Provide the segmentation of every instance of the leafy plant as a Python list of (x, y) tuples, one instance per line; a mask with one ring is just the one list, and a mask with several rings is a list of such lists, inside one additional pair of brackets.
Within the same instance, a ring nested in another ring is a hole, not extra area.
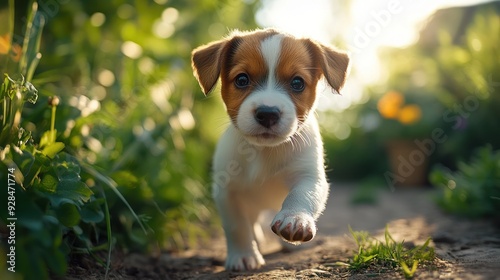
[(357, 246), (357, 250), (355, 251), (353, 256), (346, 264), (350, 270), (355, 271), (366, 270), (379, 271), (389, 271), (397, 269), (401, 271), (406, 278), (412, 278), (416, 272), (419, 265), (432, 263), (435, 257), (434, 249), (428, 245), (432, 239), (428, 238), (423, 245), (419, 245), (409, 249), (404, 242), (396, 242), (390, 234), (386, 225), (384, 236), (384, 241), (380, 241), (371, 236), (367, 231), (355, 231), (349, 226), (349, 230)]
[[(64, 151), (65, 143), (57, 141), (58, 132), (55, 128), (56, 110), (59, 101), (57, 97), (49, 98), (49, 104), (45, 108), (50, 109), (50, 128), (41, 134), (39, 141), (35, 141), (30, 131), (21, 126), (25, 102), (36, 104), (38, 99), (38, 91), (31, 82), (36, 67), (41, 56), (39, 51), (43, 22), (39, 12), (37, 3), (33, 2), (28, 14), (23, 45), (19, 54), (6, 53), (2, 58), (10, 67), (4, 70), (15, 74), (6, 73), (0, 88), (1, 121), (0, 148), (0, 181), (9, 182), (8, 195), (9, 207), (3, 207), (0, 212), (3, 224), (2, 229), (8, 224), (14, 227), (9, 229), (15, 232), (15, 237), (8, 247), (2, 249), (14, 254), (8, 270), (21, 273), (25, 279), (48, 279), (50, 274), (64, 275), (67, 269), (67, 259), (70, 252), (77, 251), (80, 245), (87, 252), (99, 247), (94, 244), (111, 244), (112, 239), (108, 233), (108, 240), (97, 240), (91, 237), (96, 228), (96, 224), (104, 223), (105, 216), (109, 216), (106, 207), (106, 199), (96, 194), (97, 188), (91, 189), (82, 178), (83, 172), (78, 159)], [(9, 1), (11, 18), (14, 14), (14, 1)], [(9, 43), (11, 49), (16, 49), (12, 36)], [(110, 232), (109, 222), (106, 230)], [(111, 245), (104, 248), (110, 250)]]
[(500, 215), (500, 150), (494, 151), (490, 145), (488, 145), (477, 150), (469, 162), (458, 162), (458, 170), (454, 172), (444, 167), (436, 167), (430, 176), (430, 181), (436, 186), (440, 187), (442, 191), (438, 198), (438, 202), (441, 207), (449, 212), (469, 217), (496, 217)]
[[(40, 1), (42, 11), (38, 11), (34, 0), (11, 0), (5, 17), (0, 17), (0, 73), (6, 73), (2, 87), (0, 125), (0, 181), (10, 180), (8, 170), (14, 170), (16, 181), (16, 202), (22, 205), (15, 211), (18, 218), (16, 248), (19, 256), (16, 269), (27, 279), (41, 279), (64, 274), (71, 258), (76, 254), (90, 254), (105, 270), (109, 268), (112, 249), (145, 251), (183, 248), (199, 244), (201, 238), (209, 236), (211, 204), (208, 198), (210, 150), (218, 133), (214, 127), (220, 125), (223, 108), (215, 98), (205, 99), (192, 75), (189, 62), (191, 50), (196, 46), (222, 36), (227, 32), (226, 25), (232, 28), (246, 28), (253, 23), (253, 13), (248, 13), (248, 8), (257, 6), (246, 2), (190, 1), (177, 0), (165, 1), (86, 1), (58, 2), (48, 8)], [(7, 215), (2, 207), (0, 228), (4, 235)], [(197, 125), (200, 118), (206, 124)], [(14, 4), (17, 12), (14, 20)]]

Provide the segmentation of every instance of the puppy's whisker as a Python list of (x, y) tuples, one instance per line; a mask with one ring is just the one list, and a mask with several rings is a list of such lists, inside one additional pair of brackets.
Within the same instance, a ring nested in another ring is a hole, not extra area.
[(227, 117), (216, 117), (214, 121), (218, 124), (215, 126), (215, 130), (218, 132), (221, 132), (226, 129), (231, 122)]
[(222, 123), (217, 126), (216, 125), (216, 130), (218, 133), (222, 133), (230, 124), (226, 122), (227, 123)]

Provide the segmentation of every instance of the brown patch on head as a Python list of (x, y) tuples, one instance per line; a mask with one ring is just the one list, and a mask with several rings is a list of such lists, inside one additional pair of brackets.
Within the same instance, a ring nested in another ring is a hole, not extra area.
[[(279, 81), (289, 93), (296, 108), (297, 112), (297, 116), (300, 121), (304, 121), (313, 107), (316, 97), (316, 90), (317, 84), (322, 74), (330, 86), (338, 92), (343, 86), (347, 75), (349, 63), (349, 58), (347, 54), (308, 39), (296, 39), (290, 36), (285, 36), (282, 41), (281, 53), (277, 69), (277, 76)], [(305, 81), (305, 89), (301, 92), (293, 91), (290, 85), (293, 78), (299, 76)]]
[[(321, 75), (321, 71), (317, 54), (311, 52), (304, 40), (300, 40), (290, 37), (284, 37), (282, 40), (281, 53), (278, 61), (277, 70), (277, 80), (281, 85), (289, 94), (295, 106), (298, 119), (304, 121), (314, 105), (316, 97), (316, 87)], [(298, 92), (293, 90), (291, 86), (291, 81), (298, 76), (304, 80), (305, 87), (303, 91)]]
[(240, 32), (236, 31), (226, 38), (221, 40), (212, 42), (194, 49), (192, 53), (192, 66), (194, 74), (205, 94), (208, 94), (214, 87), (221, 73), (222, 68), (224, 68), (223, 61), (227, 62), (224, 69), (228, 69), (234, 65), (233, 61), (237, 61), (233, 57), (237, 52), (243, 39), (246, 40), (255, 38), (253, 41), (261, 40), (269, 36), (278, 33), (271, 29), (266, 29), (253, 32)]
[(331, 47), (320, 44), (311, 40), (305, 39), (304, 41), (307, 45), (309, 49), (311, 54), (315, 57), (316, 62), (320, 68), (326, 80), (330, 86), (338, 92), (341, 90), (344, 85), (346, 78), (348, 74), (349, 67), (349, 63), (350, 59), (347, 53), (335, 49)]

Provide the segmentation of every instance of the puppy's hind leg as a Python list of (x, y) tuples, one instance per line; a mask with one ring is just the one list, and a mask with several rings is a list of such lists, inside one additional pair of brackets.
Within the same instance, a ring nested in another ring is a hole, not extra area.
[(255, 238), (254, 227), (258, 214), (248, 205), (246, 205), (245, 200), (238, 192), (231, 192), (226, 189), (221, 189), (213, 195), (220, 215), (225, 233), (227, 246), (227, 254), (225, 266), (226, 270), (240, 271), (256, 269), (265, 263), (263, 257), (259, 251), (257, 242)]

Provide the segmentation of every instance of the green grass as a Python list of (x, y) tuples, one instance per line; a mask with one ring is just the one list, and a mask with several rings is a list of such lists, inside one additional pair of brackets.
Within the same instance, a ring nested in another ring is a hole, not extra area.
[(404, 242), (396, 242), (389, 232), (388, 228), (386, 225), (384, 237), (384, 241), (380, 241), (371, 236), (367, 231), (355, 231), (349, 226), (349, 230), (357, 246), (357, 249), (351, 259), (345, 264), (353, 272), (369, 271), (386, 272), (398, 270), (407, 278), (412, 278), (415, 274), (420, 265), (432, 263), (435, 258), (434, 249), (428, 245), (432, 239), (428, 238), (423, 245), (416, 246), (412, 248), (408, 248)]

